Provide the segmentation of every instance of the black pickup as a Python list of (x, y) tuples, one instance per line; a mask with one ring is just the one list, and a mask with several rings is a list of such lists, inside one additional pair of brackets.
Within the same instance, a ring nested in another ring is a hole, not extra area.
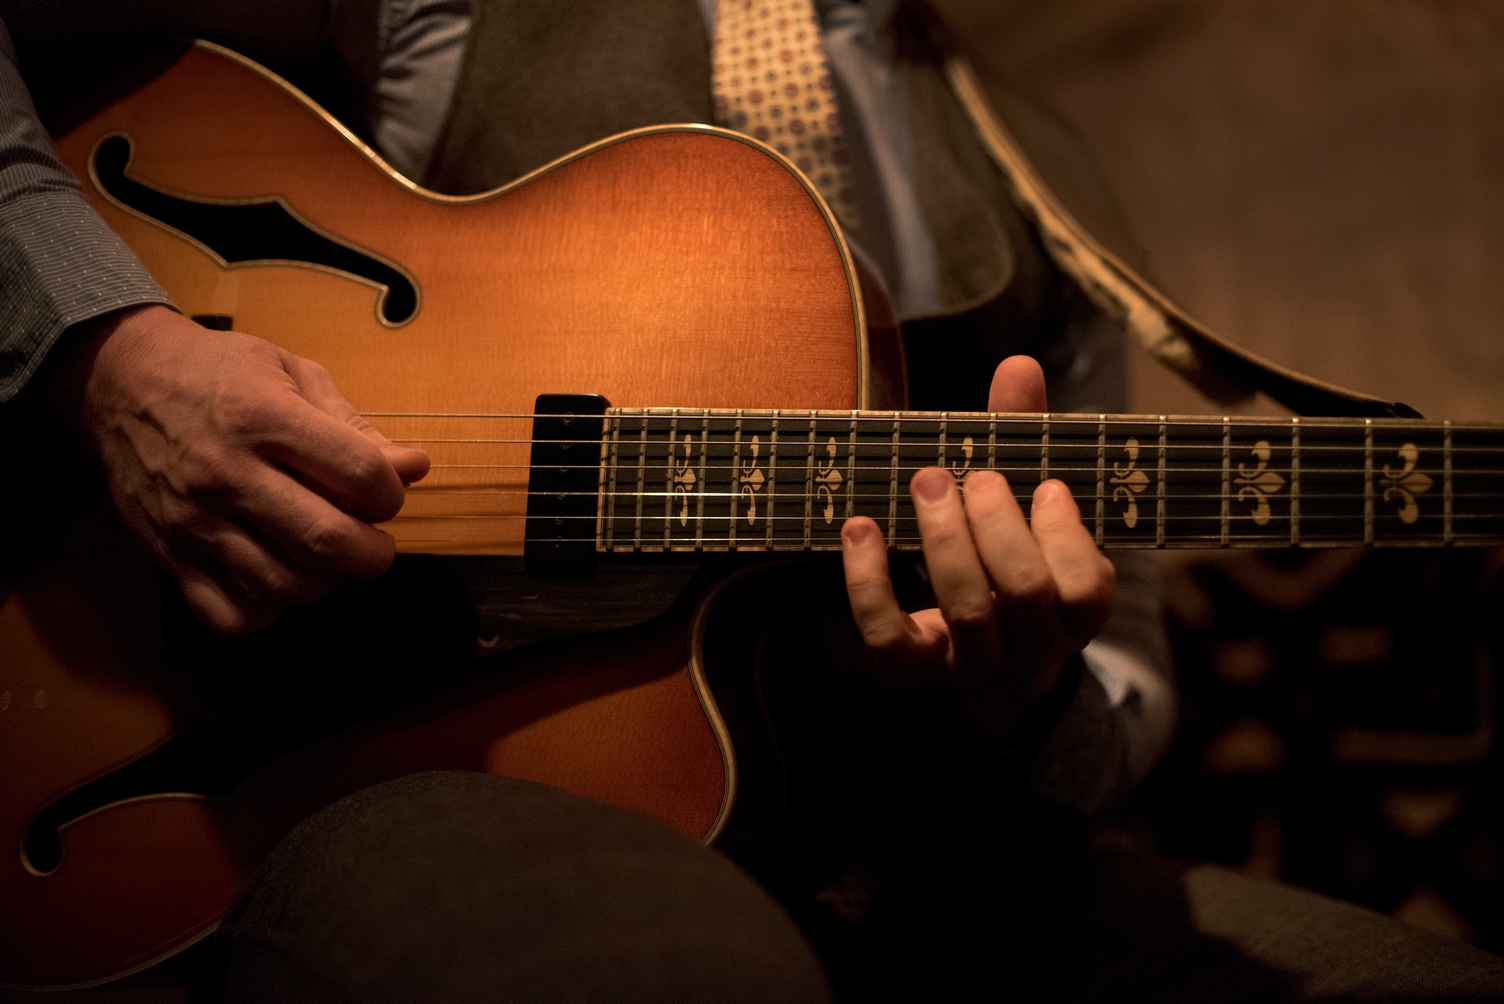
[(541, 579), (587, 579), (596, 575), (596, 523), (604, 416), (610, 402), (599, 395), (543, 394), (536, 398), (532, 436), (524, 558), (528, 574)]

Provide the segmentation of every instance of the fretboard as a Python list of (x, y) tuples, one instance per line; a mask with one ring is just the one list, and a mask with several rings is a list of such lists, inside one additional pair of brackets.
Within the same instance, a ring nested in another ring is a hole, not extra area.
[(837, 551), (842, 523), (856, 514), (874, 519), (893, 548), (917, 548), (921, 542), (907, 483), (917, 470), (938, 463), (960, 479), (985, 468), (1003, 473), (1027, 513), (1034, 486), (1051, 477), (1068, 485), (1095, 540), (1104, 548), (1483, 545), (1504, 543), (1504, 426), (1404, 420), (1223, 418), (1062, 414), (1032, 415), (853, 412), (755, 412), (611, 409), (597, 426), (602, 432), (594, 502), (594, 548), (602, 554), (722, 551)]

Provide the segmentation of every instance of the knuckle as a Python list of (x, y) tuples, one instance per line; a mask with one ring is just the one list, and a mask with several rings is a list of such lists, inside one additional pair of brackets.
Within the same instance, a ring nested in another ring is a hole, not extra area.
[(237, 392), (232, 392), (220, 396), (217, 409), (218, 426), (229, 436), (238, 439), (257, 438), (280, 424), (281, 412), (280, 404), (274, 395)]
[(897, 651), (902, 645), (907, 635), (899, 626), (887, 621), (865, 625), (861, 629), (862, 639), (868, 647), (876, 653), (886, 655)]
[(1084, 574), (1069, 579), (1061, 586), (1061, 600), (1068, 605), (1079, 605), (1110, 602), (1115, 594), (1116, 584), (1116, 572), (1110, 561), (1100, 555)]
[(326, 367), (315, 360), (299, 356), (293, 356), (294, 362), (290, 364), (297, 369), (300, 375), (317, 380), (332, 380)]
[(1039, 567), (1032, 567), (1020, 571), (1017, 577), (1009, 586), (1007, 594), (1010, 601), (1037, 604), (1051, 599), (1057, 593), (1057, 584), (1047, 568)]
[(303, 601), (309, 594), (308, 585), (304, 577), (278, 563), (268, 563), (262, 575), (262, 595), (273, 597), (283, 602), (293, 603)]
[(307, 551), (323, 564), (335, 564), (350, 551), (350, 542), (343, 526), (331, 516), (315, 520), (302, 534), (302, 542)]
[(972, 545), (972, 539), (968, 530), (952, 520), (944, 519), (933, 523), (929, 526), (921, 526), (921, 534), (925, 541), (935, 548), (944, 551)]
[(995, 602), (991, 598), (967, 597), (952, 603), (946, 613), (946, 620), (952, 628), (964, 630), (981, 630), (995, 623), (997, 615)]
[(370, 451), (363, 450), (352, 453), (348, 461), (350, 474), (358, 482), (373, 490), (378, 490), (386, 487), (390, 470), (390, 466), (373, 445)]
[(184, 467), (184, 488), (201, 507), (216, 507), (223, 500), (233, 496), (243, 480), (242, 464), (237, 463), (237, 458), (218, 441), (210, 441), (198, 445), (186, 459)]
[(1117, 576), (1116, 566), (1104, 555), (1098, 552), (1098, 573), (1106, 587), (1110, 589), (1115, 589)]

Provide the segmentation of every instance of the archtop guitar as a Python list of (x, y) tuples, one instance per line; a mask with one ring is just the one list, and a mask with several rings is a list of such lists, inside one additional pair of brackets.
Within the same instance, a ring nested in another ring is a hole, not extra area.
[(738, 794), (738, 763), (710, 663), (717, 618), (750, 601), (734, 571), (755, 556), (836, 551), (844, 519), (871, 515), (897, 550), (919, 546), (907, 479), (923, 465), (1004, 472), (1023, 501), (1042, 478), (1065, 480), (1103, 548), (1469, 546), (1504, 542), (1500, 427), (1388, 419), (1293, 420), (1159, 416), (928, 414), (876, 409), (901, 407), (902, 362), (890, 326), (869, 322), (855, 265), (828, 210), (797, 171), (756, 141), (707, 126), (663, 126), (611, 137), (489, 194), (450, 198), (413, 186), (284, 80), (225, 50), (199, 42), (162, 74), (58, 138), (57, 147), (100, 213), (129, 242), (187, 315), (262, 337), (325, 365), (344, 394), (390, 438), (428, 450), (435, 465), (386, 529), (413, 555), (491, 556), (506, 573), (447, 604), (456, 566), (402, 558), (390, 583), (350, 589), (258, 639), (231, 646), (206, 637), (118, 524), (94, 462), (35, 416), (2, 416), (22, 458), (4, 496), (0, 598), (0, 985), (47, 988), (92, 984), (140, 969), (209, 933), (261, 858), (301, 818), (361, 787), (428, 768), (484, 770), (541, 781), (643, 812), (707, 842), (723, 831)]

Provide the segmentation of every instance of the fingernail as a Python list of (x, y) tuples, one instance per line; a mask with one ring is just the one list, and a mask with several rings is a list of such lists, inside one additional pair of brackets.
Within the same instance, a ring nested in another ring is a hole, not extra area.
[(867, 520), (849, 520), (843, 528), (843, 532), (848, 542), (854, 545), (859, 545), (868, 540), (876, 526)]
[(922, 499), (929, 502), (938, 501), (945, 497), (953, 480), (950, 474), (941, 468), (928, 468), (915, 475), (911, 482), (911, 490)]

